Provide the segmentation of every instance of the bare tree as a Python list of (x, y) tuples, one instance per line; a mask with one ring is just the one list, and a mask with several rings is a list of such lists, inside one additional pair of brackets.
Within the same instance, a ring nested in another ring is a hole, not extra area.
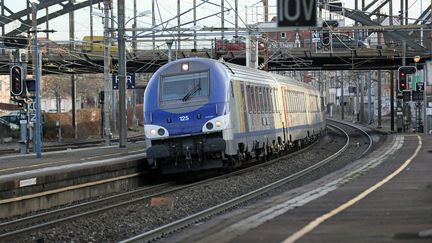
[(69, 80), (66, 76), (58, 75), (47, 75), (43, 77), (41, 92), (42, 90), (42, 97), (49, 98), (55, 98), (56, 102), (56, 106), (57, 112), (61, 112), (61, 100), (62, 98), (66, 98), (71, 96), (71, 91), (70, 78)]
[(103, 90), (103, 75), (101, 74), (87, 74), (83, 75), (78, 75), (77, 88), (77, 94), (85, 99), (85, 103), (91, 105), (91, 106), (95, 106), (97, 105), (95, 100), (98, 96), (100, 91)]

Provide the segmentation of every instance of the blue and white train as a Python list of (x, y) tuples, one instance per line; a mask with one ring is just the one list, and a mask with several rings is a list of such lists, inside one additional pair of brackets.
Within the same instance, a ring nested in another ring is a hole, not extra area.
[(144, 127), (147, 144), (147, 157), (149, 165), (167, 174), (225, 168), (239, 165), (250, 159), (277, 155), (294, 145), (313, 138), (322, 133), (326, 125), (325, 121), (323, 99), (318, 90), (311, 86), (287, 77), (216, 60), (200, 58), (187, 58), (167, 63), (156, 72), (149, 82), (144, 95)]

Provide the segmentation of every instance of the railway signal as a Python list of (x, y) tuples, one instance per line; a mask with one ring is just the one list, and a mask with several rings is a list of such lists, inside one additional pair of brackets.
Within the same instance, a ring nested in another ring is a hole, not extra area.
[(322, 34), (322, 43), (324, 46), (328, 46), (330, 43), (330, 33), (328, 31), (324, 31)]
[(407, 75), (409, 75), (415, 73), (416, 73), (417, 70), (415, 66), (400, 66), (398, 70), (398, 84), (399, 92), (403, 92), (403, 91), (408, 89), (408, 79)]
[(23, 75), (23, 70), (22, 66), (18, 65), (13, 65), (10, 70), (10, 92), (12, 96), (20, 96), (22, 95), (24, 90)]

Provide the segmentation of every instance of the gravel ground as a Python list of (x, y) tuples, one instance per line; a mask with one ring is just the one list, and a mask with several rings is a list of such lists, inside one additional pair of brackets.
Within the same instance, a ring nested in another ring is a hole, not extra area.
[[(69, 223), (63, 223), (49, 229), (42, 230), (13, 240), (13, 242), (28, 242), (40, 240), (47, 242), (114, 242), (128, 238), (190, 215), (216, 205), (285, 177), (309, 166), (332, 154), (341, 148), (345, 142), (339, 135), (329, 131), (329, 135), (322, 137), (320, 141), (311, 148), (288, 159), (283, 159), (276, 163), (243, 174), (201, 185), (169, 195), (174, 199), (174, 209), (151, 206), (148, 201), (115, 209), (105, 213), (79, 219)], [(292, 184), (283, 190), (291, 188), (310, 181), (346, 165), (367, 146), (362, 142), (351, 141), (350, 153), (345, 154), (330, 165), (317, 171), (307, 178)]]

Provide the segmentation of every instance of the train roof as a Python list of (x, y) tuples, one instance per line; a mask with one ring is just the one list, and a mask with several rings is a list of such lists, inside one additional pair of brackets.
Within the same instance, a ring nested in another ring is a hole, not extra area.
[(279, 83), (285, 83), (303, 87), (307, 89), (315, 89), (314, 87), (308, 84), (299, 81), (293, 78), (256, 69), (250, 68), (243, 66), (225, 62), (221, 62), (226, 66), (232, 71), (232, 76), (247, 80), (252, 78), (256, 81), (261, 81)]
[[(284, 83), (302, 87), (302, 88), (316, 90), (316, 88), (308, 84), (299, 81), (293, 78), (256, 69), (250, 68), (243, 66), (226, 62), (222, 60), (209, 59), (205, 58), (189, 58), (196, 61), (203, 62), (208, 64), (213, 63), (217, 64), (221, 64), (225, 67), (231, 78), (236, 78), (240, 80), (252, 80), (256, 82), (271, 83)], [(183, 61), (186, 59), (180, 59), (178, 61)]]

